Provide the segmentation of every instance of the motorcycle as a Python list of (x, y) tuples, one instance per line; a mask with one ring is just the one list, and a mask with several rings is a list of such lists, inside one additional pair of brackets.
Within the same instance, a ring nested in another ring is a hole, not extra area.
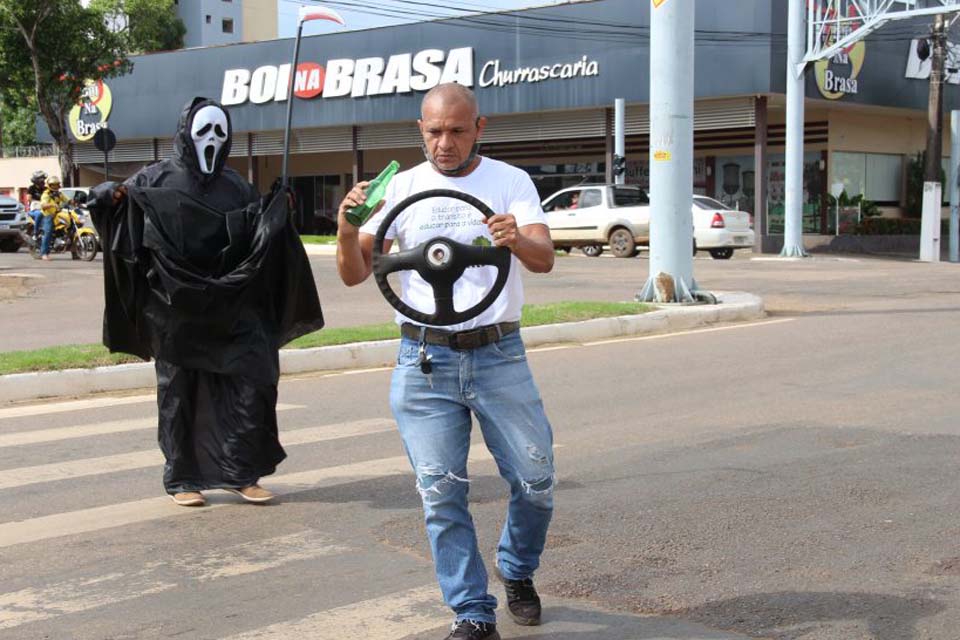
[[(99, 246), (99, 240), (93, 228), (85, 226), (87, 217), (82, 212), (71, 205), (65, 205), (55, 214), (53, 231), (50, 243), (50, 253), (63, 253), (69, 251), (74, 260), (92, 261), (96, 257)], [(35, 234), (35, 222), (31, 217), (21, 232), (24, 243), (29, 249), (31, 256), (35, 259), (40, 259), (40, 248), (42, 237)]]

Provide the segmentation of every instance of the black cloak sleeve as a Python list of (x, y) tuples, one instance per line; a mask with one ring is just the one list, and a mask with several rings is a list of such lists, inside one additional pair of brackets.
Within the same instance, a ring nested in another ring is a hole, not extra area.
[(144, 358), (156, 357), (181, 366), (227, 374), (278, 376), (277, 350), (292, 339), (323, 327), (323, 318), (310, 264), (294, 225), (285, 190), (277, 189), (244, 209), (217, 211), (178, 189), (129, 186), (124, 207), (98, 207), (94, 219), (104, 246), (106, 310), (103, 342), (112, 351), (124, 351)]

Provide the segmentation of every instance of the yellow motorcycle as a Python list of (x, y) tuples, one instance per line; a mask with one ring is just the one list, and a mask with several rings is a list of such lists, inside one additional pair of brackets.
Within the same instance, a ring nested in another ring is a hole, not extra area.
[[(93, 228), (86, 226), (85, 216), (70, 205), (62, 207), (55, 215), (53, 232), (50, 242), (50, 253), (64, 253), (69, 251), (74, 260), (93, 261), (97, 255), (99, 243), (96, 233)], [(31, 254), (34, 259), (40, 259), (40, 253), (42, 234), (38, 236), (35, 232), (35, 223), (31, 217), (22, 231), (22, 237)]]

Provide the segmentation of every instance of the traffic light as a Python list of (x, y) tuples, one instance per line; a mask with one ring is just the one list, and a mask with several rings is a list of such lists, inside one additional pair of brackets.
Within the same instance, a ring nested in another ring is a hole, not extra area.
[(613, 176), (619, 176), (624, 175), (626, 171), (626, 157), (615, 154), (613, 157)]

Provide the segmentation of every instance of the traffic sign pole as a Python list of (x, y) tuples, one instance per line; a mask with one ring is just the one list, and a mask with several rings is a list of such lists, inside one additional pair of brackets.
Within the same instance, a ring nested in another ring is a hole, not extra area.
[[(615, 101), (615, 139), (614, 143), (615, 149), (614, 153), (616, 158), (624, 159), (618, 161), (625, 164), (625, 99), (618, 97)], [(625, 168), (621, 171), (614, 171), (615, 184), (625, 184)]]

